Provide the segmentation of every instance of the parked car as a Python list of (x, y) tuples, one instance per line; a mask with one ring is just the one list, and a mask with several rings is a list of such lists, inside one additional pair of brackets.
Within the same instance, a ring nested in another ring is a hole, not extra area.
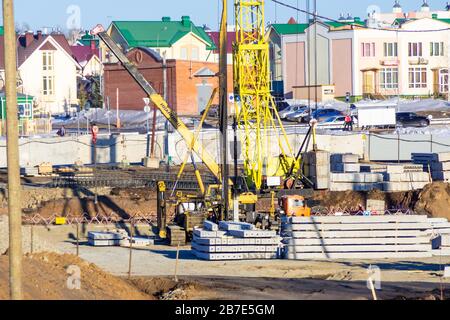
[[(319, 109), (315, 111), (312, 112), (311, 116), (314, 120), (315, 119), (320, 122), (332, 117), (338, 116), (342, 116), (344, 115), (342, 112), (335, 109), (329, 108), (325, 108), (323, 109)], [(309, 118), (306, 120), (309, 121)]]
[(291, 105), (279, 113), (280, 118), (284, 120), (287, 119), (288, 116), (297, 112), (301, 110), (307, 106), (301, 105)]
[[(342, 115), (340, 116), (334, 116), (324, 120), (324, 121), (319, 123), (318, 125), (319, 127), (324, 126), (322, 127), (340, 128), (344, 128), (346, 116)], [(358, 127), (358, 122), (357, 116), (353, 116), (354, 121), (353, 125), (354, 127)]]
[(276, 104), (277, 111), (280, 112), (284, 110), (290, 106), (288, 102), (284, 100), (280, 100), (275, 102)]
[[(211, 105), (211, 107), (209, 109), (207, 116), (209, 118), (219, 118), (220, 112), (220, 110), (219, 105)], [(202, 117), (203, 116), (206, 110), (203, 110), (201, 113)]]
[(286, 119), (286, 120), (294, 122), (302, 123), (306, 121), (305, 120), (309, 115), (309, 108), (305, 106), (305, 107), (294, 113), (289, 115)]
[(431, 122), (430, 121), (427, 117), (417, 115), (416, 113), (410, 112), (401, 112), (396, 114), (397, 127), (398, 126), (403, 127), (426, 127), (430, 126)]

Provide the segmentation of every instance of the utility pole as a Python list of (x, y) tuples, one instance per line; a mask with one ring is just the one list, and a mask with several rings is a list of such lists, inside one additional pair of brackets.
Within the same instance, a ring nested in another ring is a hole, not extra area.
[(13, 0), (3, 0), (4, 45), (5, 61), (5, 86), (7, 106), (7, 155), (8, 177), (8, 201), (9, 223), (9, 248), (10, 298), (13, 300), (20, 300), (23, 298), (22, 291), (22, 244), (21, 189), (18, 140), (19, 136), (18, 127), (17, 90), (16, 38), (14, 18), (14, 13)]
[(228, 80), (227, 65), (227, 9), (227, 0), (222, 0), (223, 5), (222, 12), (222, 16), (220, 32), (220, 41), (219, 48), (220, 52), (219, 67), (219, 81), (220, 111), (220, 117), (221, 145), (222, 153), (221, 151), (222, 159), (222, 179), (223, 189), (222, 193), (224, 204), (223, 213), (224, 211), (223, 219), (228, 222), (229, 218), (229, 177), (228, 154), (228, 88), (227, 84)]
[[(169, 152), (169, 121), (167, 120), (165, 121), (164, 130), (164, 158), (166, 162), (166, 171), (168, 172), (170, 171)], [(167, 71), (167, 67), (166, 54), (164, 51), (163, 56), (163, 96), (165, 101), (168, 101), (168, 86)]]

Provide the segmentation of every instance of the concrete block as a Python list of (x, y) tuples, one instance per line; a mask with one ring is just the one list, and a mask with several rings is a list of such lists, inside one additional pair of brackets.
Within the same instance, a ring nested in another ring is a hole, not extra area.
[(437, 172), (446, 171), (450, 171), (450, 162), (433, 162), (431, 165), (431, 170), (434, 171), (439, 171)]
[(387, 182), (429, 182), (430, 178), (429, 174), (426, 172), (409, 172), (407, 173), (388, 173), (384, 174), (384, 180)]
[(387, 192), (399, 192), (406, 191), (419, 190), (424, 188), (428, 183), (429, 182), (387, 182), (383, 183), (383, 190)]
[(442, 153), (413, 153), (411, 157), (415, 160), (424, 160), (430, 162), (449, 162), (450, 160), (450, 152), (446, 152)]
[(275, 231), (251, 230), (230, 230), (229, 233), (231, 235), (240, 238), (271, 238), (276, 237), (276, 233)]
[(432, 175), (433, 180), (439, 181), (443, 181), (450, 182), (450, 171), (442, 171), (438, 172), (433, 172)]
[(119, 246), (122, 240), (114, 239), (116, 240), (107, 240), (103, 239), (99, 240), (89, 238), (88, 240), (88, 244), (91, 246), (100, 247), (115, 246)]
[(125, 237), (123, 235), (119, 233), (107, 232), (88, 232), (88, 239), (97, 240), (121, 240)]
[(353, 154), (332, 154), (330, 159), (331, 163), (345, 163), (354, 164), (359, 163), (359, 155)]
[(331, 173), (331, 181), (334, 182), (354, 183), (364, 183), (365, 181), (365, 176), (364, 174), (354, 173)]
[(450, 235), (448, 234), (444, 234), (446, 235), (441, 235), (441, 246), (446, 247), (450, 247)]
[(224, 231), (209, 231), (201, 229), (195, 229), (193, 234), (201, 238), (221, 238), (226, 235), (226, 232)]
[(315, 189), (318, 190), (324, 190), (329, 189), (330, 182), (328, 176), (324, 177), (314, 177), (311, 179), (314, 184)]
[(254, 230), (256, 227), (253, 225), (249, 223), (237, 222), (228, 222), (220, 221), (218, 226), (220, 230), (228, 231), (233, 230)]
[(323, 165), (319, 166), (315, 165), (306, 165), (305, 168), (305, 175), (308, 177), (327, 176), (330, 172), (330, 166), (328, 163), (327, 165)]
[(207, 231), (219, 231), (219, 227), (218, 225), (214, 223), (209, 221), (205, 221), (204, 224), (204, 229)]
[(388, 174), (397, 173), (404, 173), (404, 167), (401, 165), (387, 165), (386, 167), (386, 171)]
[(364, 176), (364, 182), (367, 183), (378, 183), (383, 182), (383, 175), (378, 173), (365, 173)]
[(336, 163), (332, 163), (331, 166), (331, 171), (337, 173), (359, 173), (360, 171), (360, 165), (358, 164), (337, 163)]
[(366, 210), (371, 211), (384, 212), (386, 208), (386, 204), (384, 200), (381, 200), (367, 199), (366, 204)]
[(147, 168), (159, 169), (160, 165), (160, 160), (157, 158), (146, 157), (142, 159), (143, 165), (143, 166)]
[(304, 159), (306, 163), (305, 164), (318, 166), (327, 165), (330, 163), (330, 153), (325, 151), (318, 151), (316, 152), (309, 152), (305, 154)]

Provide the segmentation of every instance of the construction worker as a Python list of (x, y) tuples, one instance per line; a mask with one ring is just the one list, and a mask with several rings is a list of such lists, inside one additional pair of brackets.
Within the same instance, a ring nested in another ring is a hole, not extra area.
[(63, 126), (57, 131), (57, 135), (61, 137), (64, 137), (66, 134), (66, 130), (64, 126)]
[(92, 123), (91, 127), (92, 143), (95, 145), (97, 142), (97, 138), (99, 131), (99, 127), (94, 123)]
[(351, 125), (352, 121), (352, 120), (351, 116), (347, 114), (345, 117), (344, 124), (344, 131), (349, 131), (350, 127), (351, 129), (352, 123)]

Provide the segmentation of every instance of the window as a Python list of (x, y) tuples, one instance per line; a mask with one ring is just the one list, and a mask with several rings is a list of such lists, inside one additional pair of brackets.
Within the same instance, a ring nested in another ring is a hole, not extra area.
[(431, 42), (430, 45), (430, 56), (444, 56), (444, 42)]
[(418, 42), (420, 43), (410, 43), (408, 44), (408, 48), (409, 56), (412, 57), (422, 57), (422, 43)]
[(24, 104), (18, 104), (18, 111), (21, 118), (29, 118), (32, 116), (31, 111), (31, 105), (30, 103), (26, 103)]
[(398, 87), (398, 68), (385, 68), (381, 70), (380, 77), (380, 87), (383, 89), (397, 89)]
[(52, 76), (44, 76), (43, 79), (43, 95), (47, 95), (46, 96), (55, 94), (54, 93), (54, 77)]
[(384, 56), (387, 57), (397, 57), (398, 55), (398, 44), (396, 43), (384, 43)]
[(43, 54), (43, 70), (46, 71), (53, 71), (54, 69), (54, 55), (52, 51), (44, 51)]
[(181, 60), (188, 60), (188, 57), (187, 48), (183, 47), (185, 48), (181, 48), (180, 57)]
[(375, 43), (362, 43), (362, 56), (365, 57), (374, 57), (375, 55)]
[(197, 47), (193, 47), (191, 51), (191, 60), (198, 61), (199, 59), (199, 49)]
[(409, 68), (409, 88), (426, 88), (427, 86), (427, 68), (421, 67), (416, 67), (414, 68)]
[(447, 69), (443, 69), (439, 70), (439, 92), (442, 93), (448, 93), (449, 91), (449, 70)]

